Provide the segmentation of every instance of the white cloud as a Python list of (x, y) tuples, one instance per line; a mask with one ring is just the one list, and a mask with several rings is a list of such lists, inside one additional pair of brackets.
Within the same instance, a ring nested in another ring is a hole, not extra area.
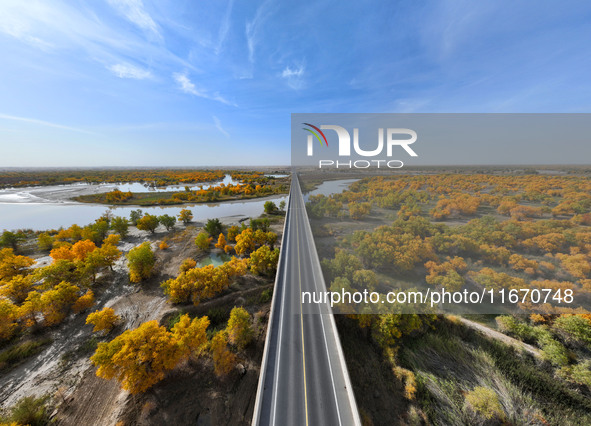
[(196, 96), (204, 97), (204, 94), (198, 91), (195, 86), (185, 74), (178, 73), (174, 73), (173, 76), (175, 80), (180, 86), (181, 90), (186, 93), (192, 94)]
[(161, 36), (159, 27), (149, 14), (145, 10), (142, 0), (108, 0), (109, 4), (116, 9), (130, 21), (141, 29), (145, 31), (153, 34), (160, 38)]
[(300, 77), (303, 75), (304, 71), (304, 67), (302, 66), (293, 69), (288, 66), (283, 70), (282, 75), (282, 77), (285, 78)]
[(286, 79), (287, 83), (292, 89), (297, 90), (302, 89), (304, 85), (303, 77), (305, 70), (304, 64), (299, 66), (292, 68), (288, 66), (282, 71), (281, 76), (282, 78)]
[(230, 0), (227, 7), (225, 14), (221, 23), (218, 36), (218, 41), (215, 50), (216, 55), (219, 55), (222, 49), (228, 33), (230, 28), (231, 16), (234, 0)]
[(259, 41), (259, 34), (261, 27), (264, 22), (271, 14), (270, 7), (271, 1), (267, 0), (258, 8), (253, 20), (246, 23), (246, 34), (248, 53), (248, 57), (251, 64), (253, 64), (255, 59), (255, 53), (256, 47)]
[(110, 71), (120, 78), (128, 78), (141, 80), (151, 78), (153, 77), (152, 73), (148, 70), (145, 70), (130, 64), (124, 63), (119, 64), (115, 64), (107, 67)]
[(220, 132), (228, 138), (230, 138), (230, 134), (223, 128), (221, 122), (218, 117), (214, 116), (212, 116), (216, 127)]
[(199, 90), (195, 85), (188, 77), (186, 73), (174, 73), (173, 76), (174, 80), (179, 84), (180, 89), (184, 92), (189, 94), (207, 99), (213, 100), (232, 106), (238, 106), (234, 103), (229, 101), (216, 92), (217, 93), (210, 94), (203, 90)]
[(23, 122), (38, 125), (55, 128), (59, 129), (83, 133), (92, 134), (92, 132), (85, 130), (73, 127), (63, 125), (42, 120), (25, 117), (14, 116), (0, 113), (0, 119), (14, 121)]

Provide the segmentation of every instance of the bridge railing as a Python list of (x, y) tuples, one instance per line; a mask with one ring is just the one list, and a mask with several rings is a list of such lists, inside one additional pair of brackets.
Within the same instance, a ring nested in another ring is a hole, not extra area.
[[(288, 223), (291, 216), (291, 187), (286, 208), (286, 213), (281, 240), (281, 246), (273, 290), (273, 294), (267, 327), (267, 331), (261, 365), (252, 421), (252, 426), (258, 426), (260, 423), (260, 418), (262, 406), (262, 401), (264, 389), (264, 385), (266, 378), (271, 336), (274, 324), (278, 321), (275, 318), (277, 310), (276, 306), (280, 298), (278, 289), (282, 278), (284, 274), (286, 259), (286, 239)], [(292, 180), (298, 178), (292, 175)], [(281, 292), (286, 290), (282, 287)]]

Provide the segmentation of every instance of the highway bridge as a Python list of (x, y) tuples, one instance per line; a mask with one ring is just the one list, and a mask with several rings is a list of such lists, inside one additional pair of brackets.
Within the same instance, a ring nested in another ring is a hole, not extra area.
[(361, 425), (354, 396), (333, 315), (329, 305), (309, 305), (303, 307), (301, 301), (302, 291), (326, 291), (318, 257), (297, 174), (293, 174), (278, 268), (252, 423), (256, 426), (313, 425)]

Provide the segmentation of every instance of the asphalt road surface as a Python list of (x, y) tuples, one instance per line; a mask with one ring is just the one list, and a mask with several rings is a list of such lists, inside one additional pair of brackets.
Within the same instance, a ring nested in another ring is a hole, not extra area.
[(361, 425), (332, 313), (327, 305), (301, 305), (301, 295), (303, 291), (326, 291), (298, 179), (293, 176), (279, 269), (275, 287), (274, 302), (269, 325), (265, 357), (253, 420), (254, 425)]

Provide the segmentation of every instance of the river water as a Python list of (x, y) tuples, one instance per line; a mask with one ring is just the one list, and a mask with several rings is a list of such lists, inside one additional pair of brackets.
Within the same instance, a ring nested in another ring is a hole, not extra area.
[[(99, 204), (78, 203), (68, 200), (75, 195), (110, 191), (116, 187), (122, 190), (136, 192), (152, 190), (138, 183), (131, 183), (122, 185), (104, 184), (93, 185), (78, 183), (75, 184), (40, 187), (28, 187), (0, 190), (0, 232), (5, 229), (9, 230), (24, 229), (42, 230), (66, 228), (74, 224), (82, 226), (93, 222), (109, 209), (113, 215), (129, 217), (131, 210), (140, 209), (145, 213), (157, 215), (167, 214), (177, 216), (182, 208), (186, 208), (192, 211), (194, 221), (203, 222), (210, 218), (225, 218), (238, 220), (242, 218), (258, 216), (264, 212), (263, 204), (271, 198), (277, 205), (282, 201), (287, 200), (287, 196), (270, 197), (255, 200), (186, 205), (142, 207), (134, 206), (111, 206)], [(325, 181), (316, 189), (305, 196), (306, 201), (310, 195), (322, 194), (327, 195), (345, 190), (355, 179)], [(222, 183), (234, 183), (228, 175)], [(219, 185), (219, 181), (210, 185)]]
[(345, 190), (354, 182), (358, 181), (360, 179), (341, 179), (339, 180), (332, 180), (326, 181), (320, 184), (317, 188), (312, 191), (308, 193), (304, 194), (304, 201), (307, 202), (310, 196), (321, 195), (329, 196), (330, 195), (343, 192)]

